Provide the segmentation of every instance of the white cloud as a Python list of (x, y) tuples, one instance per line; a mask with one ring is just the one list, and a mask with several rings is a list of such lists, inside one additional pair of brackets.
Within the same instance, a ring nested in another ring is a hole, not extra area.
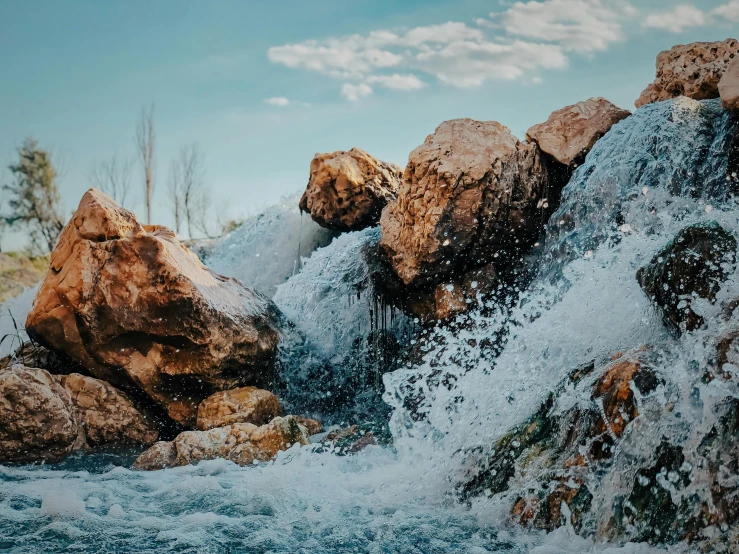
[(508, 34), (535, 40), (559, 43), (563, 49), (585, 53), (605, 50), (610, 44), (623, 39), (622, 19), (635, 13), (634, 8), (624, 0), (547, 0), (542, 2), (538, 1), (517, 2), (502, 14), (490, 13), (492, 19), (500, 18), (502, 24)]
[(370, 86), (365, 83), (361, 83), (357, 85), (349, 83), (346, 83), (342, 86), (341, 93), (347, 100), (354, 102), (361, 98), (372, 94), (373, 90)]
[(726, 4), (718, 7), (713, 10), (713, 13), (717, 15), (725, 18), (733, 22), (739, 22), (739, 0), (734, 0)]
[(458, 41), (447, 45), (442, 49), (422, 52), (417, 55), (415, 61), (421, 69), (435, 74), (442, 82), (461, 88), (480, 86), (487, 80), (511, 80), (521, 77), (526, 70), (538, 68), (561, 68), (566, 66), (568, 61), (558, 46), (517, 41), (510, 44), (501, 44), (489, 42)]
[(667, 30), (675, 33), (679, 33), (688, 28), (704, 26), (708, 21), (704, 13), (699, 9), (691, 5), (680, 5), (669, 11), (651, 14), (642, 23), (643, 27)]
[(271, 105), (278, 106), (282, 107), (287, 106), (290, 104), (290, 100), (288, 98), (284, 97), (273, 97), (265, 100), (265, 102)]
[(418, 90), (426, 86), (426, 84), (414, 74), (401, 75), (396, 73), (391, 75), (374, 75), (367, 78), (365, 83), (372, 84), (376, 84), (390, 89), (399, 90)]
[(341, 95), (353, 102), (374, 93), (373, 86), (397, 90), (418, 90), (427, 85), (418, 72), (435, 77), (438, 81), (457, 87), (476, 87), (493, 80), (530, 79), (527, 75), (538, 70), (567, 68), (569, 61), (567, 52), (590, 53), (606, 49), (609, 45), (623, 39), (622, 21), (636, 12), (626, 0), (529, 0), (516, 2), (503, 12), (490, 14), (490, 19), (478, 19), (475, 26), (453, 21), (407, 29), (376, 30), (364, 35), (356, 34), (271, 47), (268, 52), (268, 60), (287, 67), (315, 72), (343, 81)]

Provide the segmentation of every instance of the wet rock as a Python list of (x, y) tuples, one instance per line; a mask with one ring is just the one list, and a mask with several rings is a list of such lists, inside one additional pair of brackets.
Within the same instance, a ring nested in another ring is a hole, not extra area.
[(69, 392), (72, 403), (76, 408), (78, 416), (84, 430), (87, 441), (91, 445), (114, 444), (152, 444), (157, 440), (159, 434), (152, 419), (137, 408), (127, 396), (108, 383), (75, 373), (53, 377)]
[(701, 298), (714, 303), (718, 291), (729, 273), (729, 266), (733, 266), (736, 262), (737, 243), (733, 236), (715, 222), (686, 227), (652, 259), (648, 265), (638, 270), (637, 279), (644, 292), (661, 310), (666, 325), (678, 332), (695, 330), (703, 324), (703, 318), (692, 310), (691, 303), (696, 298)]
[(739, 56), (735, 56), (728, 66), (726, 71), (721, 79), (718, 86), (719, 92), (724, 108), (735, 112), (739, 112)]
[(397, 166), (380, 161), (358, 148), (354, 148), (347, 152), (341, 151), (325, 154), (317, 154), (311, 162), (309, 183), (300, 201), (300, 209), (309, 213), (314, 221), (326, 228), (342, 231), (354, 231), (378, 224), (382, 210), (388, 202), (395, 199), (403, 170)]
[(26, 330), (31, 338), (79, 363), (94, 376), (122, 387), (133, 386), (142, 391), (162, 407), (173, 420), (184, 425), (194, 425), (199, 402), (214, 392), (244, 385), (258, 385), (269, 380), (276, 347), (279, 340), (279, 311), (267, 298), (209, 270), (164, 227), (140, 225), (135, 216), (98, 191), (92, 189), (84, 195), (76, 212), (63, 231), (52, 255), (50, 268), (37, 294), (26, 322)]
[(655, 81), (644, 90), (635, 104), (639, 107), (651, 103), (666, 100), (680, 96), (684, 96), (697, 100), (719, 98), (719, 84), (730, 62), (739, 52), (739, 42), (735, 38), (718, 42), (700, 42), (675, 46), (669, 50), (661, 52), (657, 58), (657, 71)]
[(515, 498), (510, 513), (517, 522), (550, 531), (562, 525), (573, 525), (577, 531), (582, 528), (582, 518), (590, 509), (592, 494), (585, 483), (611, 460), (629, 425), (639, 416), (639, 402), (650, 395), (663, 381), (654, 371), (650, 362), (651, 350), (639, 349), (628, 353), (615, 355), (613, 360), (602, 360), (577, 368), (570, 376), (567, 387), (588, 385), (590, 400), (559, 414), (556, 409), (556, 398), (563, 390), (557, 390), (535, 414), (496, 442), (491, 451), (473, 450), (467, 453), (465, 479), (458, 489), (463, 498), (483, 494), (495, 494), (508, 491), (514, 478), (518, 481), (524, 478), (531, 467), (548, 467), (538, 485), (528, 484), (529, 493)]
[(314, 419), (302, 416), (293, 416), (298, 423), (300, 425), (306, 428), (308, 432), (311, 436), (322, 432), (323, 428), (322, 423)]
[(306, 445), (310, 443), (309, 432), (294, 416), (275, 417), (270, 423), (260, 426), (247, 423), (238, 423), (204, 431), (187, 431), (182, 433), (169, 443), (159, 442), (140, 456), (133, 465), (133, 469), (146, 470), (153, 470), (186, 465), (200, 461), (221, 458), (228, 459), (240, 465), (250, 465), (257, 461), (269, 461), (280, 451), (286, 450), (295, 444)]
[(243, 387), (241, 388), (218, 392), (205, 399), (198, 408), (198, 414), (196, 426), (198, 430), (206, 430), (217, 427), (222, 427), (236, 423), (250, 423), (256, 425), (262, 425), (269, 422), (279, 414), (280, 410), (279, 402), (276, 396), (271, 392), (253, 387)]
[(322, 443), (331, 445), (337, 451), (341, 454), (351, 454), (356, 453), (371, 445), (378, 445), (377, 440), (372, 432), (361, 428), (356, 424), (346, 428), (335, 429), (327, 434), (322, 441)]
[(84, 444), (84, 439), (81, 435), (81, 427), (78, 423), (73, 403), (68, 391), (58, 383), (54, 379), (47, 371), (17, 365), (0, 371), (0, 463), (11, 462), (59, 461)]
[(44, 369), (53, 375), (64, 375), (75, 373), (84, 372), (85, 370), (81, 365), (75, 362), (61, 352), (54, 351), (33, 341), (25, 341), (11, 354), (0, 359), (0, 368), (3, 368), (18, 364), (34, 368)]
[(435, 290), (435, 319), (442, 320), (458, 315), (467, 311), (467, 306), (462, 287), (454, 283), (440, 283)]
[(543, 152), (565, 166), (579, 165), (598, 140), (610, 130), (613, 125), (631, 115), (628, 111), (623, 110), (603, 98), (592, 98), (561, 109), (552, 113), (548, 120), (544, 123), (533, 126), (527, 131), (526, 135), (529, 142), (535, 142)]
[(517, 260), (538, 236), (543, 224), (542, 206), (548, 195), (548, 176), (536, 145), (520, 143), (507, 128), (496, 122), (479, 122), (467, 118), (443, 122), (410, 156), (396, 202), (389, 203), (381, 217), (382, 236), (380, 244), (395, 272), (406, 286), (432, 285), (441, 282), (449, 274), (473, 269), (495, 260), (503, 265)]

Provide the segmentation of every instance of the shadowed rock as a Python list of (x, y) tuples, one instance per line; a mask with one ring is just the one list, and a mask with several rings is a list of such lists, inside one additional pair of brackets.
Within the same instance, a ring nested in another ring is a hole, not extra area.
[(733, 236), (722, 228), (719, 224), (715, 223), (687, 226), (652, 259), (648, 265), (638, 270), (637, 279), (645, 293), (661, 310), (665, 323), (675, 331), (694, 330), (702, 325), (704, 319), (694, 312), (691, 305), (695, 298), (702, 298), (714, 303), (721, 285), (728, 275), (728, 267), (736, 263), (737, 243)]

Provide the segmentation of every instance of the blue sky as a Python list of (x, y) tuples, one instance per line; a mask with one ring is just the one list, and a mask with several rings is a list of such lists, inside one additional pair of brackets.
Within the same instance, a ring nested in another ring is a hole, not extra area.
[[(66, 208), (71, 212), (88, 186), (92, 165), (113, 155), (133, 157), (134, 126), (142, 106), (154, 104), (157, 145), (155, 222), (170, 224), (166, 183), (170, 161), (181, 147), (196, 140), (205, 154), (207, 181), (220, 214), (249, 214), (305, 186), (311, 157), (316, 153), (359, 146), (379, 158), (404, 165), (408, 154), (443, 120), (460, 117), (501, 121), (520, 137), (530, 125), (543, 121), (555, 109), (594, 96), (603, 96), (625, 108), (633, 109), (633, 101), (653, 78), (656, 53), (675, 44), (703, 40), (720, 40), (739, 35), (739, 0), (694, 1), (584, 0), (492, 1), (277, 0), (221, 1), (189, 0), (5, 0), (0, 3), (0, 162), (4, 168), (13, 159), (14, 147), (29, 135), (65, 159), (66, 171), (60, 183)], [(142, 195), (136, 190), (138, 214), (143, 213)]]

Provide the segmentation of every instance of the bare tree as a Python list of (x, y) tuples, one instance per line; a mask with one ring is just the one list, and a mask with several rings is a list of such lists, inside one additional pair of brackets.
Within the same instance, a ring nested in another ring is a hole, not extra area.
[(182, 173), (180, 167), (178, 158), (172, 161), (170, 170), (168, 186), (170, 204), (170, 208), (174, 217), (175, 223), (175, 233), (180, 234), (182, 219), (185, 212), (184, 206)]
[(129, 196), (131, 185), (131, 159), (118, 160), (115, 156), (103, 162), (92, 168), (89, 178), (91, 185), (112, 197), (119, 204), (125, 207)]
[(151, 225), (151, 204), (154, 188), (153, 172), (154, 166), (154, 146), (155, 136), (153, 118), (154, 107), (152, 105), (148, 111), (142, 107), (141, 116), (136, 129), (136, 145), (140, 161), (144, 174), (144, 182), (145, 186), (144, 193), (147, 223)]
[[(199, 192), (191, 200), (191, 221), (194, 228), (208, 238), (212, 238), (216, 235), (211, 232), (212, 222), (210, 221), (212, 213), (212, 199), (211, 192), (207, 187), (202, 187)], [(216, 224), (217, 228), (220, 225)]]
[(204, 216), (200, 212), (209, 201), (203, 198), (206, 193), (204, 185), (204, 158), (197, 143), (193, 143), (182, 148), (177, 157), (173, 160), (170, 172), (169, 192), (172, 197), (170, 201), (177, 225), (178, 221), (186, 223), (188, 236), (193, 239), (194, 230), (200, 230), (201, 224), (199, 220)]

